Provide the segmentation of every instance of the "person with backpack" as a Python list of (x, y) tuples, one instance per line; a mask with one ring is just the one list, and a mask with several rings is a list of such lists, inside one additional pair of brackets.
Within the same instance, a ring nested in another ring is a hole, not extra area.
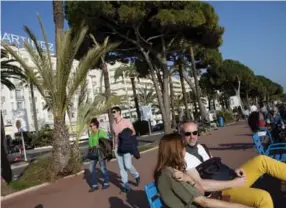
[(220, 158), (213, 158), (207, 146), (199, 144), (198, 139), (198, 127), (196, 123), (192, 121), (184, 122), (183, 129), (183, 138), (187, 145), (185, 157), (185, 161), (187, 166), (186, 169), (187, 173), (178, 172), (176, 176), (178, 180), (183, 179), (185, 174), (186, 174), (200, 183), (205, 191), (213, 193), (219, 191), (224, 196), (229, 196), (231, 202), (235, 202), (249, 206), (259, 208), (273, 208), (273, 202), (270, 194), (266, 191), (261, 189), (251, 188), (255, 181), (260, 178), (264, 174), (268, 174), (283, 181), (286, 181), (286, 164), (263, 155), (256, 156), (245, 163), (238, 169), (234, 170), (221, 162)]
[(107, 134), (104, 130), (100, 129), (99, 128), (99, 123), (97, 119), (98, 118), (93, 118), (90, 123), (89, 128), (90, 130), (88, 143), (89, 149), (87, 157), (90, 159), (90, 164), (89, 168), (91, 173), (92, 178), (91, 183), (91, 188), (88, 192), (93, 192), (99, 189), (97, 177), (96, 168), (97, 163), (99, 163), (100, 168), (103, 174), (104, 179), (102, 187), (102, 189), (107, 189), (109, 186), (109, 174), (106, 167), (106, 159), (101, 157), (102, 153), (101, 155), (98, 147), (101, 139), (108, 139), (108, 135)]

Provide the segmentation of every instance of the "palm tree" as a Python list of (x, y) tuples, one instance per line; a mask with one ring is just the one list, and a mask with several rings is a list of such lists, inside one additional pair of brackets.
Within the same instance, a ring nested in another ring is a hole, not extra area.
[(10, 79), (16, 79), (22, 81), (27, 80), (27, 78), (25, 74), (22, 69), (12, 63), (16, 61), (13, 59), (9, 59), (9, 57), (8, 52), (4, 49), (1, 48), (1, 84), (5, 86), (10, 90), (12, 90), (16, 89), (15, 85), (13, 83)]
[[(75, 56), (85, 37), (88, 30), (88, 28), (81, 25), (76, 31), (73, 27), (64, 33), (65, 34), (57, 39), (57, 47), (58, 49), (56, 69), (54, 70), (52, 63), (52, 58), (49, 50), (44, 52), (39, 45), (33, 32), (26, 26), (23, 26), (27, 34), (34, 44), (37, 51), (33, 50), (33, 46), (26, 42), (24, 46), (35, 66), (35, 67), (28, 66), (23, 59), (8, 46), (4, 44), (4, 47), (15, 59), (23, 68), (31, 83), (35, 86), (42, 96), (52, 109), (54, 120), (54, 131), (53, 136), (54, 140), (53, 145), (53, 173), (55, 177), (58, 173), (62, 172), (68, 163), (70, 156), (69, 134), (65, 122), (65, 116), (69, 105), (78, 88), (86, 78), (88, 72), (101, 58), (104, 54), (115, 47), (117, 45), (109, 45), (106, 39), (102, 45), (97, 45), (91, 48), (83, 58), (79, 62), (77, 67), (74, 71), (72, 67)], [(46, 47), (48, 49), (48, 42), (45, 30), (40, 17), (38, 16), (40, 26)]]
[(139, 103), (144, 106), (147, 105), (158, 106), (158, 104), (156, 92), (153, 92), (155, 91), (149, 88), (148, 89), (146, 85), (144, 88), (139, 88), (138, 99), (139, 97)]
[[(6, 86), (9, 90), (13, 90), (17, 88), (15, 87), (14, 83), (9, 79), (16, 79), (21, 81), (26, 80), (27, 76), (23, 73), (22, 69), (13, 64), (14, 60), (9, 58), (8, 52), (4, 49), (1, 48), (1, 85), (2, 85)], [(1, 174), (3, 179), (9, 184), (12, 180), (12, 172), (10, 164), (7, 155), (7, 148), (5, 140), (5, 130), (2, 113), (2, 109), (1, 112)]]
[(115, 70), (115, 72), (114, 76), (115, 82), (121, 77), (125, 78), (124, 77), (126, 76), (129, 77), (131, 82), (133, 93), (134, 100), (136, 109), (137, 115), (138, 120), (141, 120), (141, 115), (139, 107), (138, 98), (136, 90), (136, 87), (135, 78), (137, 78), (139, 77), (139, 73), (137, 71), (135, 64), (131, 63), (130, 65), (126, 64), (122, 65)]
[(81, 158), (79, 148), (79, 139), (88, 128), (88, 125), (92, 118), (102, 114), (104, 113), (114, 105), (117, 105), (121, 103), (121, 98), (120, 96), (112, 95), (106, 102), (105, 95), (103, 94), (99, 94), (94, 97), (93, 100), (90, 100), (86, 93), (87, 91), (87, 81), (85, 80), (80, 87), (80, 90), (77, 103), (77, 111), (75, 135), (75, 141), (72, 148), (72, 154), (77, 161), (80, 161)]
[(56, 50), (56, 55), (58, 54), (59, 50), (59, 45), (58, 43), (62, 37), (64, 32), (64, 2), (60, 0), (53, 0), (52, 5), (53, 3), (53, 15), (55, 27), (55, 32)]

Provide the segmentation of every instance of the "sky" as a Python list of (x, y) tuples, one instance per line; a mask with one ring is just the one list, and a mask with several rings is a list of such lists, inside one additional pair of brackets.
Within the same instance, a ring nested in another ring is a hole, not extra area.
[[(215, 2), (210, 2), (214, 7), (219, 17), (220, 25), (225, 28), (225, 32), (223, 36), (223, 43), (220, 49), (224, 59), (232, 59), (237, 60), (251, 68), (257, 75), (263, 75), (280, 84), (284, 87), (284, 93), (286, 90), (286, 26), (285, 22), (286, 18), (286, 2), (223, 2), (225, 1)], [(34, 1), (29, 2), (1, 1), (1, 37), (6, 33), (4, 32), (27, 37), (23, 29), (23, 25), (28, 25), (40, 40), (41, 34), (36, 16), (38, 12), (42, 19), (48, 36), (49, 42), (54, 43), (54, 26), (52, 12), (52, 2)], [(68, 27), (67, 22), (64, 27)]]

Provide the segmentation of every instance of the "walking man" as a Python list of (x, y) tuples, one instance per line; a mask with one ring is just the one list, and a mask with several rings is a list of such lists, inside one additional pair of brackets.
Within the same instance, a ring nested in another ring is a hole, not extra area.
[(124, 129), (128, 128), (132, 130), (132, 135), (136, 134), (135, 130), (131, 122), (127, 119), (122, 118), (121, 115), (121, 109), (118, 107), (114, 107), (112, 108), (112, 112), (114, 119), (113, 128), (115, 135), (113, 143), (115, 155), (117, 159), (118, 165), (119, 165), (121, 178), (123, 185), (121, 189), (122, 193), (126, 193), (130, 191), (130, 186), (128, 182), (128, 172), (126, 171), (129, 171), (136, 181), (136, 185), (138, 186), (140, 182), (140, 178), (139, 174), (132, 164), (132, 157), (130, 153), (121, 154), (117, 152), (118, 148), (118, 136)]

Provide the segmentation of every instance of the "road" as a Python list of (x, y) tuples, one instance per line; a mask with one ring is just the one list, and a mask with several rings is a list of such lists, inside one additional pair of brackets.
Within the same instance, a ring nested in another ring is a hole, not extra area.
[[(36, 150), (27, 150), (27, 157), (29, 161), (35, 160), (37, 158), (44, 158), (50, 156), (51, 156), (51, 149), (40, 149)], [(139, 146), (147, 145), (152, 143), (161, 138), (162, 133), (158, 133), (150, 136), (144, 136), (138, 137)], [(20, 162), (22, 163), (15, 163), (12, 165), (13, 177), (16, 178), (19, 176), (28, 165), (26, 163)], [(85, 159), (85, 163), (86, 162), (89, 160), (86, 158), (88, 147), (88, 146), (87, 142), (80, 144), (80, 151), (82, 155)]]

